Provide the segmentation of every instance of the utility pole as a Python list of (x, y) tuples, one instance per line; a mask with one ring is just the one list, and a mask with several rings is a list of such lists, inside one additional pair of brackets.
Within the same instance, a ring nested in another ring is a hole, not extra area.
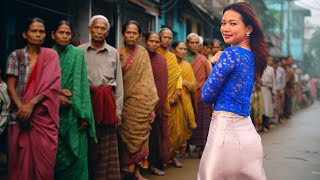
[(291, 27), (290, 18), (290, 10), (291, 8), (290, 3), (291, 5), (290, 1), (286, 2), (288, 3), (287, 6), (287, 51), (288, 55), (291, 55), (290, 40), (291, 37), (290, 36), (291, 29), (290, 25)]
[(280, 16), (280, 47), (279, 47), (281, 52), (282, 52), (282, 48), (283, 36), (283, 22), (284, 8), (284, 4), (283, 0), (280, 0), (281, 5)]

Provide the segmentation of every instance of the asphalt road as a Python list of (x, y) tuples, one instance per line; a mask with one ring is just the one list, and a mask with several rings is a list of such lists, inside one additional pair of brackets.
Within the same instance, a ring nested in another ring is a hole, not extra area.
[[(267, 133), (260, 133), (264, 149), (264, 167), (268, 180), (320, 180), (320, 102), (315, 102), (312, 106), (295, 113), (293, 117), (285, 124), (278, 124)], [(144, 172), (144, 176), (152, 180), (196, 180), (199, 162), (200, 161), (197, 157), (196, 153), (194, 153), (191, 158), (183, 158), (179, 159), (183, 162), (184, 167), (180, 168), (169, 167), (166, 171), (166, 176), (157, 176), (153, 175), (148, 172)], [(0, 180), (7, 179), (5, 176), (0, 176)]]
[[(320, 102), (315, 102), (312, 106), (295, 113), (293, 117), (285, 124), (278, 124), (267, 133), (260, 133), (264, 149), (264, 167), (268, 180), (320, 180)], [(166, 171), (166, 176), (157, 176), (146, 173), (144, 174), (151, 180), (196, 180), (197, 170), (198, 172), (199, 158), (198, 160), (195, 153), (191, 158), (181, 159), (184, 165), (184, 168), (179, 168), (169, 167)]]

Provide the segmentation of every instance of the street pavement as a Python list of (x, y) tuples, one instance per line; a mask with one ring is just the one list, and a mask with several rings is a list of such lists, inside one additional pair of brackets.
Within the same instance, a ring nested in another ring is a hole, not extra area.
[[(264, 149), (264, 167), (268, 180), (320, 180), (320, 102), (315, 102), (312, 106), (295, 113), (293, 117), (285, 124), (278, 124), (267, 133), (260, 133)], [(144, 172), (144, 176), (152, 180), (196, 180), (196, 177), (200, 160), (197, 158), (197, 154), (193, 152), (191, 158), (183, 158), (179, 159), (183, 162), (184, 167), (180, 168), (175, 168), (171, 166), (166, 170), (166, 176), (157, 176), (153, 175), (148, 172)], [(8, 178), (0, 176), (0, 180)]]
[[(296, 112), (292, 118), (285, 124), (278, 124), (267, 133), (260, 133), (264, 149), (264, 167), (266, 174), (268, 180), (320, 180), (320, 102), (315, 102), (312, 106)], [(179, 168), (169, 167), (166, 171), (166, 176), (156, 176), (148, 173), (144, 175), (151, 180), (196, 180), (197, 171), (198, 171), (199, 160), (194, 153), (191, 158), (180, 158), (184, 165), (184, 168)]]

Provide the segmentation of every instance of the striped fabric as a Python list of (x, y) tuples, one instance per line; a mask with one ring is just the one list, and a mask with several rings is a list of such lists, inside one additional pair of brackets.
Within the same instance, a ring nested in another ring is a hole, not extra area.
[(198, 105), (198, 112), (196, 115), (196, 119), (197, 127), (193, 132), (192, 138), (191, 139), (191, 143), (192, 145), (201, 146), (205, 146), (207, 139), (208, 134), (211, 120), (211, 107), (210, 105), (206, 105), (204, 102), (200, 102)]
[(89, 173), (90, 179), (101, 179), (116, 180), (120, 180), (120, 170), (118, 150), (116, 130), (113, 126), (106, 127), (96, 126), (96, 134), (98, 141), (97, 145), (90, 137), (88, 147), (89, 147), (88, 151), (89, 151), (88, 157), (89, 163)]

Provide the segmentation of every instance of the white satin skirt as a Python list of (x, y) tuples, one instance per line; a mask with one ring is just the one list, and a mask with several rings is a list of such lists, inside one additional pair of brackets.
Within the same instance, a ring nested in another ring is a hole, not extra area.
[(250, 116), (246, 117), (231, 113), (218, 113), (220, 114), (213, 113), (206, 145), (201, 159), (197, 179), (200, 180), (266, 180), (265, 173), (263, 167), (263, 149), (260, 136), (256, 131), (253, 125)]

